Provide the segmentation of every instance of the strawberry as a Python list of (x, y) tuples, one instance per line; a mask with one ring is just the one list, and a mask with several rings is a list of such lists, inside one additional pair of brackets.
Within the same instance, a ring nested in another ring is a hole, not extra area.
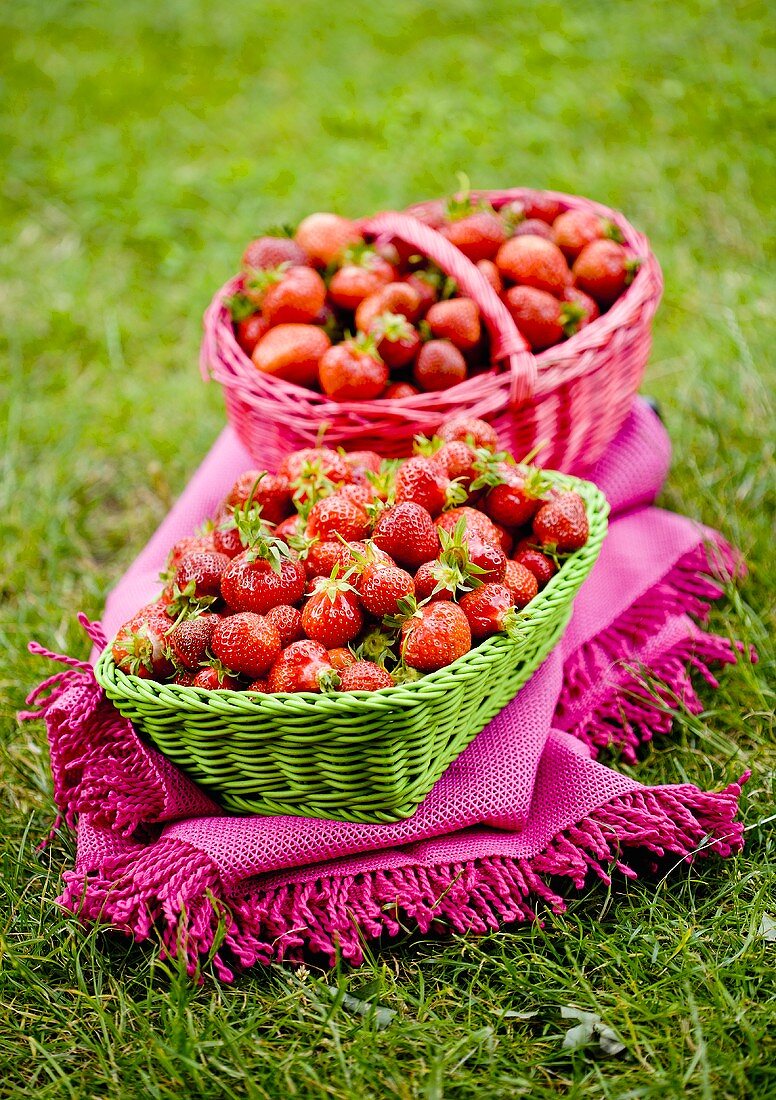
[(528, 546), (521, 548), (519, 544), (513, 560), (529, 570), (537, 580), (539, 588), (543, 588), (557, 571), (557, 566), (552, 559), (538, 550)]
[(250, 612), (243, 612), (221, 619), (212, 634), (211, 649), (216, 658), (232, 671), (254, 679), (261, 677), (270, 667), (281, 653), (281, 643), (279, 633), (275, 626), (261, 615)]
[(250, 683), (246, 691), (248, 691), (266, 694), (270, 693), (270, 690), (267, 679), (259, 678)]
[(196, 551), (186, 555), (178, 566), (174, 576), (174, 583), (183, 593), (193, 581), (193, 591), (185, 593), (197, 599), (204, 597), (220, 597), (220, 581), (225, 569), (230, 563), (230, 559), (224, 554), (213, 551)]
[(172, 629), (168, 637), (169, 654), (175, 665), (194, 671), (198, 670), (205, 656), (206, 651), (210, 644), (214, 631), (220, 620), (219, 615), (206, 613), (194, 618), (184, 620)]
[(448, 389), (466, 378), (467, 371), (466, 362), (460, 350), (447, 340), (430, 340), (421, 348), (413, 369), (414, 380), (424, 392), (436, 392)]
[(187, 669), (182, 669), (174, 675), (171, 682), (180, 686), (194, 686), (195, 675), (194, 672)]
[(379, 315), (372, 323), (370, 331), (376, 342), (376, 349), (381, 359), (392, 369), (400, 368), (408, 365), (414, 361), (421, 346), (420, 334), (402, 315), (387, 312)]
[(296, 266), (284, 271), (280, 274), (280, 278), (265, 290), (261, 299), (262, 313), (269, 327), (281, 324), (304, 323), (313, 322), (323, 307), (326, 299), (326, 286), (320, 275), (309, 266)]
[(354, 310), (366, 299), (395, 280), (395, 269), (374, 250), (367, 248), (346, 253), (346, 262), (334, 274), (329, 282), (328, 295), (331, 302), (343, 309)]
[(213, 532), (213, 539), (214, 549), (218, 552), (224, 554), (230, 559), (235, 557), (247, 547), (242, 540), (241, 534), (235, 525), (233, 513), (231, 509), (221, 508), (215, 519), (215, 526)]
[(308, 537), (316, 537), (322, 541), (334, 539), (338, 536), (349, 541), (358, 540), (368, 535), (371, 526), (368, 514), (363, 508), (352, 500), (339, 494), (335, 494), (317, 502), (310, 511), (305, 532)]
[(463, 441), (453, 441), (444, 444), (433, 456), (435, 463), (442, 468), (451, 481), (457, 480), (467, 491), (471, 483), (479, 474), (474, 465), (478, 458), (476, 450)]
[[(479, 572), (478, 577), (484, 582), (500, 582), (504, 577), (506, 570), (507, 557), (500, 545), (491, 542), (464, 529), (463, 540), (467, 550), (469, 561)], [(444, 544), (443, 534), (439, 534), (442, 539)]]
[(492, 520), (481, 511), (467, 506), (453, 508), (445, 512), (435, 520), (436, 527), (452, 534), (461, 518), (465, 521), (464, 526), (468, 534), (476, 535), (496, 546), (500, 546), (500, 537), (499, 532)]
[(564, 331), (568, 337), (583, 329), (600, 316), (600, 310), (595, 300), (576, 286), (570, 286), (565, 289), (562, 298), (565, 303), (576, 304), (581, 310), (576, 311), (576, 316), (570, 314), (564, 326)]
[(363, 483), (353, 484), (343, 486), (337, 491), (337, 496), (348, 500), (365, 510), (367, 506), (372, 504), (379, 498), (375, 487), (369, 480)]
[(412, 501), (420, 505), (430, 513), (432, 517), (438, 515), (445, 507), (462, 503), (466, 498), (466, 493), (460, 485), (453, 485), (440, 465), (433, 458), (417, 455), (404, 461), (397, 472), (395, 486), (395, 499), (397, 504), (407, 501)]
[(304, 537), (305, 522), (300, 515), (297, 513), (288, 517), (274, 528), (274, 536), (282, 540), (290, 546), (290, 540), (295, 540)]
[(495, 523), (508, 527), (519, 527), (529, 522), (537, 511), (550, 485), (538, 470), (528, 471), (523, 467), (512, 466), (505, 462), (498, 462), (488, 467), (478, 480), (473, 483), (473, 488), (479, 488), (481, 484), (490, 487), (483, 504), (483, 510)]
[(477, 267), (497, 294), (501, 295), (503, 288), (503, 283), (498, 269), (493, 261), (489, 259), (482, 259), (476, 265)]
[(323, 481), (331, 488), (336, 484), (352, 482), (352, 473), (345, 456), (330, 448), (322, 447), (300, 449), (283, 458), (277, 473), (286, 477), (295, 490), (295, 499), (305, 501), (313, 488), (322, 486)]
[(459, 297), (435, 303), (431, 306), (426, 315), (426, 321), (433, 335), (440, 339), (447, 339), (461, 351), (468, 351), (475, 347), (480, 340), (481, 330), (479, 311), (475, 302), (471, 298)]
[(509, 531), (501, 525), (494, 523), (494, 526), (497, 532), (499, 541), (498, 544), (504, 552), (507, 557), (509, 557), (512, 551), (514, 542), (513, 538)]
[(585, 504), (581, 496), (573, 490), (559, 493), (540, 507), (533, 519), (533, 532), (542, 546), (564, 553), (578, 549), (586, 544), (589, 534), (589, 524)]
[(304, 566), (307, 578), (312, 579), (322, 576), (330, 576), (335, 565), (339, 567), (340, 576), (351, 567), (353, 560), (351, 549), (337, 538), (322, 541), (315, 540), (309, 547), (304, 560)]
[(574, 263), (573, 270), (574, 281), (578, 287), (588, 294), (603, 308), (610, 307), (632, 281), (639, 266), (639, 260), (630, 258), (624, 247), (612, 239), (594, 240), (582, 250)]
[(435, 274), (421, 270), (412, 273), (406, 277), (405, 282), (418, 296), (420, 304), (418, 310), (418, 317), (424, 316), (431, 305), (439, 299), (439, 281)]
[(565, 287), (571, 283), (571, 273), (562, 252), (554, 243), (537, 236), (530, 235), (512, 238), (503, 245), (496, 258), (496, 264), (502, 276), (514, 282), (558, 295), (562, 294)]
[(255, 312), (238, 322), (236, 326), (235, 335), (239, 345), (246, 355), (251, 356), (256, 345), (262, 337), (268, 331), (269, 325), (260, 312)]
[(348, 219), (331, 213), (314, 213), (305, 218), (298, 226), (295, 236), (295, 241), (316, 267), (324, 268), (335, 261), (345, 250), (363, 242), (355, 223)]
[(401, 627), (401, 657), (407, 665), (422, 672), (430, 672), (449, 665), (471, 649), (471, 631), (465, 614), (458, 605), (452, 602), (438, 601), (414, 607), (410, 604), (409, 609), (410, 613)]
[(399, 565), (412, 569), (435, 557), (439, 547), (439, 536), (429, 512), (419, 504), (408, 501), (388, 508), (380, 516), (374, 529), (373, 540), (377, 547), (388, 553)]
[(356, 327), (361, 331), (368, 333), (374, 320), (382, 314), (388, 312), (405, 317), (410, 322), (416, 321), (421, 316), (421, 297), (417, 289), (406, 282), (391, 282), (361, 302), (356, 310), (355, 317)]
[(213, 534), (203, 536), (185, 536), (174, 544), (168, 556), (166, 564), (161, 576), (162, 581), (171, 580), (184, 557), (195, 551), (211, 551), (215, 548)]
[(374, 691), (389, 687), (395, 686), (395, 681), (389, 672), (384, 668), (373, 662), (365, 660), (359, 660), (342, 671), (340, 677), (340, 691)]
[(519, 608), (526, 606), (537, 594), (540, 586), (537, 576), (519, 560), (508, 560), (503, 583), (510, 591), (513, 603)]
[(420, 601), (449, 600), (454, 599), (459, 588), (469, 586), (462, 583), (462, 574), (456, 569), (452, 569), (437, 559), (423, 563), (416, 572), (414, 580), (415, 598)]
[(361, 574), (358, 585), (359, 597), (364, 608), (371, 614), (379, 618), (397, 613), (398, 600), (415, 594), (415, 588), (412, 576), (408, 572), (397, 566), (387, 566), (378, 562), (372, 562), (366, 564)]
[(304, 567), (288, 546), (276, 539), (266, 539), (231, 560), (221, 579), (221, 593), (227, 604), (235, 611), (251, 611), (263, 615), (273, 607), (282, 604), (294, 605), (300, 601), (304, 593), (306, 578)]
[(363, 626), (363, 616), (355, 589), (345, 580), (337, 577), (335, 568), (330, 578), (320, 577), (315, 580), (313, 590), (302, 610), (302, 626), (309, 639), (323, 643), (327, 649), (344, 646), (358, 635)]
[(475, 447), (496, 451), (498, 447), (498, 439), (495, 429), (488, 423), (480, 419), (463, 415), (454, 417), (440, 425), (436, 432), (437, 437), (446, 442), (461, 441), (469, 443)]
[(460, 602), (460, 608), (464, 612), (474, 639), (482, 639), (505, 630), (514, 619), (514, 606), (510, 590), (503, 584), (490, 583), (484, 585), (464, 595)]
[(336, 671), (341, 672), (355, 664), (356, 658), (352, 651), (345, 647), (336, 647), (328, 651), (328, 656), (332, 666)]
[(168, 656), (168, 636), (171, 626), (170, 620), (159, 603), (154, 603), (143, 608), (119, 629), (112, 644), (112, 655), (117, 668), (126, 673), (142, 678), (166, 679), (172, 672), (173, 666)]
[(382, 458), (377, 452), (369, 450), (359, 450), (350, 452), (344, 455), (344, 459), (354, 474), (358, 472), (371, 472), (376, 474), (380, 474), (381, 468)]
[(516, 237), (523, 236), (538, 236), (548, 240), (553, 240), (553, 234), (551, 226), (542, 220), (532, 218), (523, 220), (515, 228), (512, 235)]
[(249, 470), (240, 476), (227, 496), (225, 503), (229, 508), (252, 502), (260, 507), (262, 520), (270, 524), (278, 524), (291, 513), (293, 507), (292, 500), (292, 489), (289, 479), (283, 475), (254, 470)]
[(400, 400), (416, 396), (420, 393), (419, 389), (410, 383), (406, 382), (397, 382), (389, 385), (382, 395), (382, 399)]
[(335, 689), (339, 682), (339, 676), (333, 668), (326, 649), (322, 644), (306, 639), (293, 643), (282, 652), (273, 665), (268, 676), (268, 685), (271, 692), (318, 692)]
[(318, 382), (318, 367), (320, 359), (331, 345), (329, 338), (321, 328), (307, 324), (281, 324), (269, 330), (257, 344), (252, 355), (252, 362), (261, 372), (301, 386), (312, 387)]
[(489, 209), (474, 210), (474, 211), (448, 223), (441, 228), (441, 233), (469, 259), (473, 262), (491, 259), (506, 239), (504, 224), (495, 212)]
[(266, 621), (274, 626), (279, 635), (281, 647), (284, 648), (303, 637), (303, 631), (300, 611), (296, 608), (289, 605), (281, 604), (270, 609), (265, 616)]
[(585, 246), (591, 242), (604, 236), (604, 224), (598, 216), (588, 211), (570, 209), (560, 214), (555, 220), (552, 227), (553, 240), (561, 250), (568, 261), (573, 262)]
[(250, 242), (243, 253), (242, 262), (242, 270), (249, 274), (256, 271), (276, 268), (282, 264), (295, 265), (304, 265), (309, 263), (308, 257), (295, 241), (288, 237), (262, 236)]
[(321, 387), (327, 395), (338, 400), (351, 401), (370, 400), (381, 396), (389, 380), (389, 369), (378, 355), (370, 337), (362, 341), (348, 340), (331, 348), (322, 356), (319, 366), (319, 376)]
[(537, 219), (551, 225), (561, 212), (562, 208), (560, 201), (543, 192), (530, 192), (522, 199), (522, 209), (525, 217), (529, 219)]
[(564, 337), (563, 306), (557, 298), (545, 291), (526, 286), (513, 286), (505, 292), (503, 299), (519, 330), (534, 351), (540, 351), (560, 342)]
[(209, 690), (241, 690), (241, 681), (218, 661), (214, 661), (206, 667), (197, 672), (192, 682), (192, 686), (203, 688)]

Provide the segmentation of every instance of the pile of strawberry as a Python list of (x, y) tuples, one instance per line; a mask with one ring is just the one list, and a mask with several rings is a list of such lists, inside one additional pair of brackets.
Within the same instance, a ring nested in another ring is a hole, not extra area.
[(562, 566), (562, 557), (586, 544), (589, 531), (585, 504), (577, 492), (559, 490), (545, 473), (498, 452), (494, 429), (480, 420), (458, 417), (444, 425), (433, 440), (419, 439), (414, 457), (389, 461), (370, 451), (344, 453), (322, 446), (297, 451), (285, 458), (276, 474), (249, 471), (240, 477), (203, 533), (181, 539), (171, 548), (161, 596), (121, 627), (111, 647), (118, 668), (137, 676), (205, 688), (271, 692), (376, 690), (412, 680), (454, 662), (478, 642), (500, 631), (515, 631), (519, 614)]
[[(491, 366), (488, 339), (475, 302), (458, 294), (455, 282), (399, 240), (383, 244), (366, 242), (355, 222), (327, 212), (305, 217), (293, 235), (258, 237), (247, 246), (242, 259), (243, 290), (228, 301), (237, 340), (259, 371), (345, 401), (404, 398), (423, 392), (442, 391)], [(501, 297), (533, 351), (540, 351), (560, 342), (591, 323), (622, 294), (640, 263), (626, 252), (616, 227), (591, 213), (566, 209), (540, 193), (528, 203), (511, 203), (498, 211), (467, 192), (425, 210), (422, 217), (474, 262)]]

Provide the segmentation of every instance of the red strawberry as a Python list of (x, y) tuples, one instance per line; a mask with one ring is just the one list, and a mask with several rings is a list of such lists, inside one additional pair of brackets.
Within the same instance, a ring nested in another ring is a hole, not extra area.
[(264, 236), (251, 241), (243, 253), (242, 262), (243, 271), (249, 273), (256, 271), (276, 268), (282, 264), (297, 265), (304, 265), (309, 262), (306, 254), (293, 239), (286, 237)]
[(418, 601), (453, 600), (460, 588), (469, 586), (460, 570), (454, 566), (448, 565), (438, 558), (422, 564), (418, 569), (414, 577), (415, 596)]
[(448, 503), (456, 503), (455, 494), (451, 494), (451, 482), (439, 464), (432, 458), (418, 455), (404, 461), (398, 469), (395, 484), (395, 498), (397, 504), (407, 501), (412, 501), (422, 506), (433, 516), (438, 515)]
[(290, 514), (293, 508), (292, 497), (292, 489), (289, 479), (283, 475), (254, 470), (249, 470), (239, 477), (224, 502), (230, 507), (241, 506), (251, 501), (261, 507), (261, 518), (269, 524), (277, 524)]
[(186, 536), (176, 542), (170, 551), (162, 576), (162, 581), (173, 577), (177, 568), (184, 557), (193, 552), (210, 551), (214, 550), (214, 539), (212, 533), (204, 536)]
[(500, 534), (492, 520), (481, 511), (467, 506), (450, 509), (445, 512), (435, 520), (436, 526), (442, 530), (452, 534), (461, 518), (465, 519), (465, 529), (468, 535), (476, 535), (496, 546), (500, 546)]
[(526, 606), (536, 595), (540, 586), (536, 575), (518, 560), (509, 560), (507, 565), (503, 583), (510, 591), (513, 603), (519, 608)]
[(581, 308), (577, 311), (568, 315), (568, 319), (564, 326), (564, 330), (567, 336), (570, 336), (586, 327), (600, 316), (600, 310), (595, 300), (576, 286), (570, 286), (565, 289), (563, 296), (563, 301)]
[(371, 472), (376, 474), (380, 473), (382, 464), (382, 458), (377, 452), (369, 450), (360, 450), (350, 452), (344, 455), (345, 461), (354, 473), (359, 472)]
[(339, 682), (339, 678), (332, 666), (327, 650), (322, 644), (306, 639), (293, 643), (282, 652), (271, 668), (268, 678), (270, 692), (318, 692), (335, 688)]
[(537, 470), (527, 474), (524, 469), (504, 463), (497, 463), (491, 470), (482, 475), (482, 481), (491, 487), (483, 503), (483, 509), (495, 523), (508, 527), (519, 527), (529, 522), (538, 510), (548, 489), (549, 485)]
[(562, 252), (555, 244), (540, 237), (531, 235), (512, 238), (503, 245), (496, 258), (496, 264), (502, 276), (522, 285), (528, 286), (557, 295), (561, 295), (565, 287), (571, 283), (571, 273)]
[(563, 553), (575, 550), (585, 545), (589, 536), (589, 523), (584, 502), (581, 496), (573, 490), (559, 493), (540, 507), (533, 519), (533, 532), (542, 545)]
[(401, 655), (406, 664), (422, 672), (430, 672), (449, 665), (471, 649), (471, 631), (465, 614), (458, 605), (452, 602), (438, 601), (417, 607), (401, 628)]
[(342, 647), (337, 647), (328, 651), (328, 655), (331, 662), (332, 667), (339, 672), (341, 672), (355, 664), (356, 658), (349, 648)]
[(390, 368), (395, 369), (409, 365), (416, 357), (421, 346), (420, 334), (402, 315), (387, 312), (380, 315), (372, 322), (370, 331), (376, 342), (376, 349), (380, 357)]
[(551, 558), (537, 550), (528, 547), (522, 548), (518, 547), (514, 561), (532, 573), (537, 580), (539, 588), (543, 588), (557, 571), (557, 566)]
[(481, 571), (479, 577), (484, 582), (499, 582), (503, 580), (506, 571), (507, 557), (500, 545), (488, 541), (475, 534), (465, 531), (463, 539), (467, 549), (470, 563)]
[(406, 382), (396, 382), (388, 386), (382, 396), (383, 399), (400, 400), (416, 396), (420, 393), (419, 389), (410, 383)]
[(391, 282), (361, 302), (356, 310), (355, 321), (358, 329), (366, 333), (370, 331), (372, 322), (380, 315), (387, 312), (400, 315), (413, 323), (421, 314), (421, 299), (417, 289), (405, 282)]
[(464, 441), (478, 448), (482, 447), (495, 452), (498, 448), (498, 437), (494, 428), (486, 422), (480, 419), (463, 415), (455, 417), (445, 422), (437, 428), (436, 436), (446, 442)]
[(317, 384), (319, 361), (332, 344), (322, 328), (307, 324), (281, 324), (269, 330), (257, 344), (252, 355), (253, 364), (262, 372), (308, 388)]
[(493, 261), (488, 259), (478, 261), (477, 266), (480, 271), (497, 294), (501, 294), (503, 289), (503, 283), (497, 267)]
[(220, 616), (213, 614), (203, 614), (194, 618), (183, 620), (168, 635), (169, 652), (175, 664), (189, 670), (197, 671), (202, 663), (207, 649), (210, 645), (213, 633), (220, 620)]
[(338, 490), (337, 496), (348, 500), (359, 506), (363, 511), (369, 505), (374, 503), (379, 497), (375, 486), (370, 482), (347, 485)]
[(343, 309), (354, 310), (367, 298), (395, 280), (395, 269), (375, 251), (368, 249), (359, 253), (335, 272), (329, 283), (328, 296), (333, 303)]
[(367, 340), (360, 343), (354, 340), (348, 340), (331, 348), (322, 356), (319, 366), (319, 376), (321, 387), (326, 394), (338, 400), (352, 401), (369, 400), (380, 397), (389, 381), (389, 369), (377, 354), (373, 344)]
[(298, 514), (293, 514), (279, 524), (274, 529), (274, 536), (284, 541), (289, 545), (289, 540), (303, 537), (305, 524), (303, 518)]
[(201, 670), (193, 677), (192, 686), (203, 688), (209, 690), (241, 690), (241, 683), (236, 676), (231, 675), (230, 671), (222, 666), (220, 662), (215, 662)]
[(388, 508), (380, 516), (374, 529), (373, 540), (377, 547), (389, 554), (397, 563), (410, 569), (415, 569), (424, 562), (435, 557), (439, 548), (439, 536), (429, 512), (419, 504), (408, 501)]
[(359, 660), (342, 671), (340, 678), (340, 691), (374, 691), (389, 687), (395, 686), (395, 682), (390, 673), (379, 665), (373, 662), (365, 660)]
[(172, 683), (182, 686), (194, 686), (195, 675), (194, 672), (187, 669), (183, 669), (174, 675)]
[(434, 336), (440, 339), (447, 339), (461, 351), (468, 351), (475, 347), (480, 340), (481, 330), (479, 311), (475, 302), (470, 298), (460, 297), (434, 303), (426, 313), (426, 321)]
[(159, 603), (154, 603), (142, 609), (120, 628), (112, 644), (112, 656), (117, 667), (128, 674), (143, 678), (166, 679), (173, 671), (173, 666), (168, 657), (168, 634), (172, 624)]
[(348, 582), (335, 576), (328, 578), (320, 577), (315, 580), (312, 594), (305, 603), (302, 612), (302, 622), (303, 628), (308, 637), (325, 645), (327, 649), (344, 646), (358, 635), (363, 625), (363, 614), (360, 608), (356, 592)]
[(281, 647), (284, 648), (303, 637), (303, 631), (300, 611), (296, 608), (289, 605), (280, 604), (270, 609), (265, 616), (266, 621), (274, 626), (279, 635)]
[(397, 566), (387, 566), (376, 562), (366, 564), (362, 572), (357, 586), (362, 605), (371, 614), (379, 618), (397, 613), (399, 600), (415, 593), (413, 578), (409, 573)]
[(260, 677), (270, 668), (281, 652), (281, 643), (279, 633), (275, 626), (261, 615), (249, 612), (244, 612), (221, 619), (212, 634), (211, 649), (216, 658), (234, 672), (242, 674), (252, 679)]
[(339, 536), (349, 541), (358, 540), (368, 535), (371, 526), (368, 514), (363, 508), (352, 500), (338, 494), (334, 494), (317, 502), (311, 509), (306, 526), (306, 536), (317, 537), (322, 541), (334, 539)]
[(477, 477), (478, 473), (473, 464), (477, 461), (477, 452), (468, 444), (462, 441), (452, 441), (443, 445), (433, 456), (434, 462), (443, 469), (450, 480), (458, 480), (467, 490), (472, 480)]
[(501, 525), (494, 523), (499, 539), (499, 543), (498, 544), (507, 556), (508, 558), (512, 551), (514, 542), (512, 535)]
[(530, 192), (522, 199), (522, 207), (525, 217), (531, 219), (535, 218), (551, 225), (562, 211), (560, 201), (543, 192)]
[(335, 565), (339, 566), (339, 572), (342, 576), (353, 562), (351, 548), (344, 544), (338, 539), (334, 538), (329, 540), (312, 542), (303, 561), (307, 577), (311, 579), (322, 576), (329, 577)]
[[(324, 447), (300, 449), (285, 457), (278, 468), (278, 474), (286, 477), (294, 488), (306, 487), (307, 482), (317, 479), (324, 479), (332, 485), (351, 482), (353, 479), (350, 467), (345, 456), (330, 448)], [(303, 500), (307, 497), (296, 497)]]
[(575, 284), (592, 297), (603, 308), (609, 307), (623, 292), (633, 279), (640, 262), (630, 258), (623, 246), (612, 240), (604, 239), (594, 241), (585, 246), (574, 263), (573, 272)]
[(473, 262), (492, 258), (506, 239), (504, 224), (495, 212), (488, 210), (476, 210), (469, 214), (442, 226), (441, 233), (465, 255)]
[[(285, 556), (268, 558), (254, 557), (256, 549), (246, 551), (231, 560), (221, 579), (221, 591), (224, 599), (233, 611), (251, 611), (262, 615), (278, 604), (297, 604), (303, 596), (306, 582), (305, 570), (300, 561), (284, 545)], [(273, 540), (278, 554), (283, 554), (277, 547), (278, 540)]]
[(469, 624), (473, 639), (482, 639), (507, 629), (508, 624), (514, 620), (514, 606), (510, 590), (503, 584), (490, 583), (481, 586), (462, 597), (460, 604)]
[(299, 224), (295, 236), (296, 242), (315, 265), (324, 268), (338, 258), (346, 249), (356, 246), (363, 241), (355, 223), (336, 214), (318, 212), (310, 215)]
[(416, 271), (406, 277), (405, 281), (407, 285), (413, 289), (419, 297), (420, 303), (418, 317), (424, 316), (428, 309), (439, 298), (439, 282), (432, 273), (424, 271)]
[(215, 518), (215, 526), (213, 532), (214, 549), (218, 552), (224, 554), (230, 559), (235, 557), (246, 548), (242, 540), (240, 532), (235, 525), (232, 511), (228, 509), (222, 509)]
[(515, 227), (512, 235), (516, 237), (523, 236), (538, 236), (548, 240), (553, 240), (553, 234), (551, 226), (542, 220), (531, 218), (521, 222)]
[(239, 345), (246, 355), (251, 356), (256, 345), (269, 328), (269, 324), (259, 311), (237, 322), (235, 335)]
[(414, 366), (413, 375), (416, 383), (426, 392), (436, 392), (448, 389), (466, 378), (467, 371), (466, 362), (460, 350), (447, 340), (431, 340), (423, 345)]
[(598, 216), (589, 211), (570, 209), (560, 214), (555, 220), (552, 227), (554, 241), (562, 251), (569, 262), (573, 262), (585, 246), (591, 242), (604, 236), (604, 225)]
[(261, 301), (262, 313), (269, 326), (276, 326), (280, 324), (307, 323), (314, 321), (324, 305), (326, 297), (326, 286), (320, 275), (309, 266), (296, 266), (282, 272), (277, 282), (269, 286), (263, 294)]
[(267, 679), (259, 678), (250, 683), (246, 690), (259, 693), (266, 694), (270, 693), (270, 690)]
[(519, 330), (534, 351), (540, 351), (560, 342), (564, 335), (564, 330), (562, 313), (563, 307), (557, 298), (545, 291), (526, 286), (513, 286), (504, 293), (504, 301)]
[(224, 554), (213, 551), (191, 552), (183, 558), (174, 575), (174, 583), (183, 593), (192, 581), (194, 585), (193, 590), (186, 594), (198, 599), (209, 596), (216, 597), (220, 596), (220, 582), (224, 571), (230, 563), (230, 559)]

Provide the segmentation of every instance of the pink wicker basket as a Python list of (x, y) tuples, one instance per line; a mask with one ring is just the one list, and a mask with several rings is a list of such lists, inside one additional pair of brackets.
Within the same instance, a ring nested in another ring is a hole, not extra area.
[[(350, 449), (370, 448), (392, 457), (409, 454), (416, 434), (430, 435), (447, 418), (463, 412), (492, 422), (503, 446), (519, 456), (544, 443), (536, 462), (571, 473), (583, 473), (602, 453), (625, 419), (644, 372), (651, 345), (651, 323), (662, 292), (661, 270), (646, 241), (620, 214), (588, 199), (545, 191), (564, 208), (591, 211), (617, 225), (629, 250), (643, 261), (630, 287), (607, 313), (568, 340), (533, 356), (503, 303), (473, 263), (421, 218), (434, 204), (422, 204), (403, 214), (384, 213), (361, 222), (367, 236), (403, 239), (457, 280), (462, 291), (476, 301), (490, 335), (494, 368), (442, 392), (420, 394), (406, 399), (345, 403), (259, 372), (237, 344), (225, 300), (242, 289), (241, 275), (220, 288), (205, 314), (202, 350), (202, 372), (223, 384), (228, 418), (250, 453), (266, 462), (278, 460), (290, 450), (315, 444), (325, 426), (325, 443)], [(497, 207), (537, 194), (526, 189), (476, 193)]]

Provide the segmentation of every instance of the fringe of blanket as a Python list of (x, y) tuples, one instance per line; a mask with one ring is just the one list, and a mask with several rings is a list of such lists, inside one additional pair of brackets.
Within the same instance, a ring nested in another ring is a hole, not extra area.
[(184, 958), (190, 976), (197, 977), (208, 960), (220, 980), (232, 980), (236, 969), (277, 960), (301, 961), (310, 952), (326, 956), (332, 964), (338, 956), (357, 966), (362, 960), (366, 943), (385, 934), (394, 938), (410, 927), (421, 932), (484, 933), (512, 923), (534, 920), (538, 901), (561, 913), (566, 905), (551, 879), (565, 879), (581, 890), (591, 873), (608, 885), (615, 870), (632, 879), (638, 875), (628, 861), (628, 852), (649, 851), (657, 860), (672, 856), (686, 862), (712, 853), (728, 857), (742, 848), (743, 826), (734, 820), (745, 775), (719, 793), (705, 793), (690, 785), (638, 789), (611, 800), (556, 836), (540, 853), (527, 858), (492, 857), (429, 867), (409, 862), (407, 866), (352, 874), (338, 873), (303, 882), (263, 883), (260, 878), (232, 897), (224, 889), (216, 866), (202, 851), (174, 838), (105, 861), (95, 870), (66, 873), (66, 889), (59, 902), (88, 922), (100, 922), (139, 941), (159, 937), (163, 956)]

